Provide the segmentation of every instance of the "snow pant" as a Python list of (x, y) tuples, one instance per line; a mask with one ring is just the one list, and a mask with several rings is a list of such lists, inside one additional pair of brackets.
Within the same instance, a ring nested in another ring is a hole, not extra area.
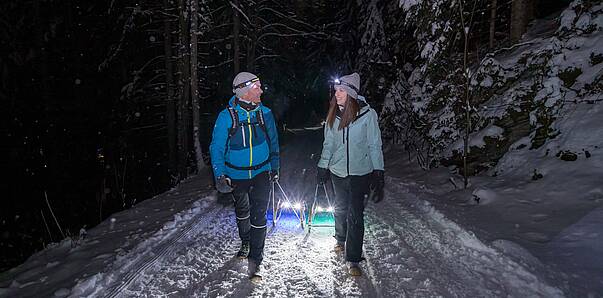
[(335, 237), (338, 242), (345, 243), (345, 255), (346, 261), (353, 262), (359, 262), (363, 260), (362, 254), (362, 250), (364, 234), (364, 220), (363, 216), (364, 208), (364, 201), (369, 192), (369, 175), (357, 176), (349, 176), (345, 178), (341, 178), (331, 174), (331, 178), (335, 195), (334, 218), (335, 216)]
[(263, 252), (266, 234), (266, 212), (269, 199), (269, 185), (270, 185), (268, 172), (263, 172), (250, 179), (233, 179), (232, 182), (234, 189), (232, 193), (235, 206), (235, 211), (240, 239), (244, 242), (249, 242), (250, 248), (249, 259), (253, 259), (259, 265), (263, 258)]

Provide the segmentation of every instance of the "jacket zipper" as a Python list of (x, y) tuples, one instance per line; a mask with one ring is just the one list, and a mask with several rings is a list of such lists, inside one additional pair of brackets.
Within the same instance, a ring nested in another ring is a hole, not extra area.
[(345, 131), (345, 127), (344, 130), (345, 139), (346, 147), (346, 163), (347, 173), (348, 177), (350, 174), (350, 170), (349, 163), (350, 165), (349, 150), (349, 129), (348, 127), (348, 132), (346, 136)]
[[(249, 112), (247, 110), (247, 119), (249, 130), (249, 139), (250, 155), (250, 159), (249, 166), (251, 167), (253, 163), (253, 153), (252, 132), (250, 116)], [(249, 177), (251, 180), (252, 176), (252, 170), (249, 170)]]

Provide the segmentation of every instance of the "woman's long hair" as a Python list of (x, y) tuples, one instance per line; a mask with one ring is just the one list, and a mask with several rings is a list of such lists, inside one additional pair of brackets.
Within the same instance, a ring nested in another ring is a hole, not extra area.
[[(346, 102), (342, 111), (341, 112), (340, 121), (339, 125), (338, 130), (341, 130), (346, 127), (350, 125), (355, 120), (357, 115), (360, 108), (357, 100), (353, 98), (348, 95)], [(332, 128), (339, 109), (335, 96), (333, 96), (330, 102), (330, 105), (326, 121), (330, 128)]]

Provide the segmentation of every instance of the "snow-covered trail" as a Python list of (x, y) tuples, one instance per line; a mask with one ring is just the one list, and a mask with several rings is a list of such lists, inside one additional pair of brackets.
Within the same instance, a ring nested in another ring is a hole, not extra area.
[[(171, 245), (172, 252), (144, 268), (131, 284), (121, 287), (117, 297), (148, 296), (235, 297), (281, 297), (285, 296), (326, 297), (360, 296), (371, 297), (556, 297), (563, 296), (560, 290), (547, 284), (542, 278), (485, 244), (440, 214), (414, 193), (411, 185), (388, 177), (385, 200), (378, 204), (369, 203), (365, 215), (366, 222), (364, 276), (356, 279), (348, 275), (343, 258), (333, 252), (333, 228), (313, 228), (311, 232), (302, 229), (294, 216), (285, 216), (273, 227), (269, 228), (266, 243), (264, 266), (264, 279), (260, 285), (251, 284), (246, 277), (246, 262), (233, 257), (239, 244), (232, 207), (224, 207), (212, 201), (203, 202), (202, 217), (192, 217), (190, 221), (200, 221), (182, 226), (193, 226), (195, 230)], [(311, 199), (308, 195), (313, 191), (313, 152), (307, 151), (317, 148), (316, 144), (297, 144), (294, 140), (284, 151), (283, 163), (289, 171), (289, 179), (284, 179), (283, 184), (293, 197)]]
[[(365, 234), (364, 251), (367, 262), (362, 262), (363, 277), (350, 277), (343, 258), (333, 252), (333, 227), (313, 227), (311, 231), (301, 228), (296, 216), (285, 214), (275, 226), (270, 226), (267, 234), (263, 272), (264, 280), (256, 286), (247, 279), (247, 262), (234, 257), (239, 245), (234, 209), (217, 203), (215, 192), (201, 176), (186, 181), (174, 189), (137, 205), (132, 209), (113, 215), (114, 221), (107, 221), (89, 231), (89, 238), (73, 248), (67, 242), (39, 253), (1, 278), (0, 297), (216, 297), (512, 297), (561, 297), (564, 293), (547, 283), (540, 273), (515, 261), (482, 242), (434, 209), (425, 199), (432, 194), (421, 190), (414, 182), (386, 177), (386, 198), (377, 205), (369, 201), (365, 214)], [(315, 169), (322, 138), (319, 131), (290, 137), (282, 152), (282, 184), (292, 200), (305, 200), (309, 204), (314, 193)]]
[[(450, 297), (558, 297), (563, 296), (562, 291), (549, 285), (540, 277), (491, 247), (485, 245), (472, 234), (467, 232), (449, 220), (412, 192), (408, 184), (395, 179), (388, 179), (387, 195), (386, 200), (379, 205), (374, 205), (369, 208), (366, 226), (368, 236), (365, 242), (365, 252), (369, 258), (368, 264), (374, 272), (380, 272), (382, 276), (375, 276), (380, 282), (382, 292), (400, 291), (410, 297), (422, 296), (429, 297), (437, 296)], [(373, 261), (369, 256), (380, 256)]]
[[(150, 266), (142, 269), (134, 282), (117, 293), (116, 297), (169, 296), (213, 297), (281, 297), (285, 296), (326, 297), (360, 296), (371, 297), (549, 297), (563, 296), (561, 291), (546, 284), (535, 275), (495, 250), (486, 246), (474, 237), (443, 217), (410, 193), (405, 192), (404, 183), (388, 179), (387, 200), (378, 205), (369, 205), (366, 213), (366, 226), (364, 276), (356, 279), (348, 275), (343, 258), (332, 251), (334, 241), (332, 228), (315, 228), (309, 233), (299, 227), (294, 216), (285, 217), (269, 230), (266, 242), (264, 280), (260, 285), (251, 284), (246, 277), (246, 262), (233, 257), (238, 247), (237, 233), (232, 210), (213, 203), (208, 204), (204, 217), (198, 222), (191, 225), (195, 227), (194, 236), (184, 237), (171, 245), (172, 252)], [(193, 216), (192, 221), (200, 219)]]

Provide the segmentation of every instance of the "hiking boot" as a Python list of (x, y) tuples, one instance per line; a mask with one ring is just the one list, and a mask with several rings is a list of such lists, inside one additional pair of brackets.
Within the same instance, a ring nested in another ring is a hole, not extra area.
[(252, 259), (248, 259), (248, 276), (251, 281), (255, 283), (256, 283), (262, 280), (261, 272), (261, 265), (256, 262), (256, 261)]
[(359, 265), (359, 263), (355, 262), (350, 262), (348, 263), (349, 273), (352, 277), (353, 276), (357, 277), (362, 275), (362, 271)]
[(340, 242), (338, 241), (333, 248), (333, 251), (337, 254), (342, 254), (345, 250), (345, 242)]
[(250, 250), (250, 246), (249, 242), (242, 242), (240, 250), (237, 252), (236, 256), (241, 259), (244, 259), (248, 257)]

